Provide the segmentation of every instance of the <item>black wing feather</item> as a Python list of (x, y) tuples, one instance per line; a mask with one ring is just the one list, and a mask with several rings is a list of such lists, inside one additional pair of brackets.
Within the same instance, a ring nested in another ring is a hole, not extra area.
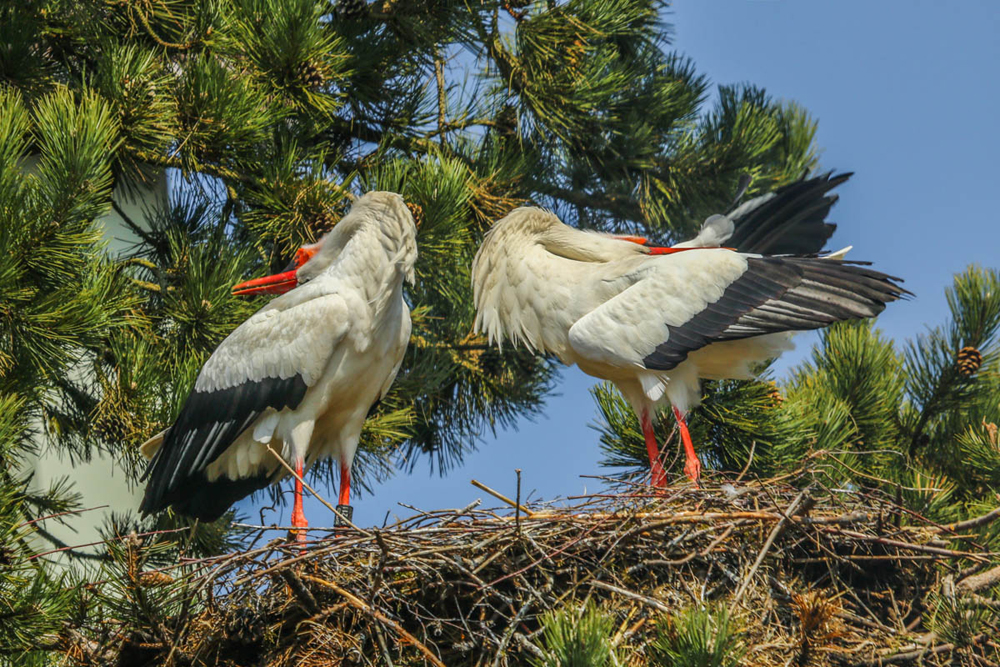
[(850, 178), (851, 173), (835, 175), (831, 172), (818, 177), (798, 181), (776, 190), (773, 197), (733, 220), (735, 229), (727, 244), (741, 252), (767, 254), (812, 255), (820, 252), (835, 230), (836, 225), (824, 221), (838, 197), (827, 193)]
[(210, 392), (192, 391), (185, 403), (176, 422), (165, 434), (163, 443), (144, 474), (149, 478), (140, 510), (143, 514), (153, 513), (170, 506), (183, 513), (207, 520), (218, 518), (232, 502), (266, 485), (270, 481), (265, 478), (254, 478), (247, 480), (219, 480), (209, 484), (204, 469), (213, 462), (267, 409), (297, 408), (308, 387), (300, 374), (287, 378), (265, 378)]
[(886, 303), (896, 300), (909, 293), (897, 284), (898, 279), (867, 268), (862, 263), (817, 258), (749, 257), (747, 271), (729, 285), (718, 300), (680, 326), (668, 326), (668, 338), (642, 361), (649, 370), (671, 370), (687, 358), (689, 353), (716, 341), (733, 340), (786, 331), (815, 329), (843, 320), (873, 317), (883, 310)]

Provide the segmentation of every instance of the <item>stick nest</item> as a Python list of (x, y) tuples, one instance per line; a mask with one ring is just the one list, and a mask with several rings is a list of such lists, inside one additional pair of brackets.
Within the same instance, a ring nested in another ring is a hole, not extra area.
[[(746, 665), (846, 664), (997, 664), (996, 627), (987, 615), (964, 634), (948, 630), (979, 609), (995, 611), (1000, 603), (984, 594), (1000, 580), (1000, 560), (981, 546), (981, 538), (1000, 511), (951, 526), (937, 524), (872, 491), (826, 489), (806, 471), (796, 476), (696, 490), (685, 484), (655, 496), (648, 487), (577, 499), (575, 505), (543, 505), (494, 511), (477, 508), (423, 512), (384, 529), (343, 529), (339, 532), (310, 530), (313, 541), (304, 552), (284, 538), (239, 553), (133, 574), (139, 594), (176, 596), (169, 618), (110, 629), (101, 642), (72, 642), (66, 653), (79, 664), (305, 667), (335, 664), (380, 665), (522, 665), (545, 655), (541, 616), (550, 609), (580, 608), (586, 600), (614, 617), (616, 627), (610, 640), (625, 665), (653, 665), (646, 651), (660, 620), (678, 610), (706, 604), (729, 607), (747, 649)], [(959, 609), (951, 622), (943, 610)]]

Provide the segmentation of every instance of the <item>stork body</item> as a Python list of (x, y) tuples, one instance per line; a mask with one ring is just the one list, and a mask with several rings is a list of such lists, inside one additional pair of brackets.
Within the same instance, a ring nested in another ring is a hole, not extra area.
[[(207, 360), (174, 425), (142, 447), (150, 459), (147, 488), (140, 509), (145, 514), (172, 506), (176, 511), (208, 521), (219, 518), (234, 501), (283, 478), (288, 472), (271, 450), (294, 468), (299, 478), (315, 461), (330, 457), (340, 460), (340, 511), (349, 515), (351, 466), (366, 415), (373, 404), (388, 391), (399, 369), (410, 336), (410, 314), (402, 294), (404, 278), (412, 281), (416, 250), (414, 220), (399, 195), (375, 191), (360, 198), (345, 217), (318, 244), (302, 249), (297, 269), (234, 287), (235, 292), (283, 292), (234, 330)], [(302, 483), (296, 478), (293, 526), (307, 527), (302, 510)]]
[[(687, 460), (684, 472), (697, 483), (701, 468), (685, 424), (685, 414), (700, 402), (700, 379), (752, 378), (751, 365), (791, 348), (789, 332), (822, 327), (837, 321), (874, 316), (905, 292), (890, 277), (859, 265), (828, 258), (761, 255), (768, 245), (809, 253), (812, 245), (824, 243), (834, 228), (822, 220), (835, 199), (825, 193), (847, 176), (806, 180), (742, 205), (729, 216), (711, 216), (696, 240), (675, 248), (650, 248), (640, 239), (577, 230), (562, 223), (554, 214), (535, 208), (518, 208), (490, 229), (473, 263), (474, 298), (477, 311), (476, 328), (494, 342), (508, 340), (579, 366), (585, 373), (614, 383), (639, 415), (650, 456), (654, 486), (664, 486), (665, 478), (651, 422), (658, 406), (669, 401), (679, 424)], [(752, 252), (716, 247), (735, 237)]]

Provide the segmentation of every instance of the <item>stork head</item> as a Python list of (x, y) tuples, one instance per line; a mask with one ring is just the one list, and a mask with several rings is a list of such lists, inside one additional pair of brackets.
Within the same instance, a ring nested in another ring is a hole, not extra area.
[(415, 222), (402, 197), (396, 193), (375, 191), (355, 199), (349, 212), (317, 243), (300, 247), (290, 264), (280, 273), (248, 281), (232, 287), (233, 294), (242, 295), (265, 294), (282, 294), (315, 278), (335, 264), (338, 258), (350, 245), (355, 244), (380, 250), (374, 255), (362, 253), (370, 262), (373, 257), (382, 257), (375, 263), (385, 262), (411, 283), (414, 279), (414, 264), (417, 255)]
[(306, 245), (298, 249), (293, 259), (282, 272), (268, 276), (244, 282), (234, 286), (231, 291), (235, 295), (275, 294), (282, 294), (296, 287), (300, 282), (297, 275), (299, 271), (322, 247), (323, 239), (320, 239), (317, 243)]

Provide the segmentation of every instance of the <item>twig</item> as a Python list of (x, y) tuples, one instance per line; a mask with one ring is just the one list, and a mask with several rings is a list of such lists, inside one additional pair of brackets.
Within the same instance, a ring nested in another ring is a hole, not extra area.
[(316, 499), (350, 527), (358, 531), (365, 536), (370, 537), (370, 532), (360, 528), (353, 523), (349, 518), (343, 515), (323, 497), (308, 484), (303, 479), (268, 443), (266, 447), (274, 456), (282, 466), (312, 494)]
[(521, 511), (529, 518), (533, 517), (534, 513), (529, 510), (515, 501), (496, 491), (475, 479), (471, 479), (470, 483), (480, 489), (488, 493), (496, 498)]
[(752, 443), (751, 448), (747, 462), (744, 467), (736, 478), (733, 482), (735, 484), (740, 482), (743, 478), (749, 469), (752, 463), (754, 456), (756, 445), (756, 439)]
[(514, 632), (528, 610), (531, 606), (532, 602), (530, 599), (521, 606), (521, 607), (506, 629), (497, 648), (496, 656), (492, 667), (499, 667), (502, 656)]
[[(855, 664), (874, 667), (889, 664), (898, 664), (910, 662), (916, 660), (932, 655), (937, 655), (950, 652), (955, 650), (955, 646), (952, 642), (931, 647), (921, 647), (903, 652), (890, 655), (882, 656)], [(991, 634), (987, 633), (982, 633), (972, 638), (969, 642), (970, 646), (979, 644), (984, 642), (991, 638)]]
[(515, 518), (517, 531), (520, 536), (521, 534), (520, 508), (521, 508), (520, 502), (521, 496), (521, 469), (515, 469), (517, 480), (517, 492), (515, 506)]
[(95, 510), (106, 508), (110, 506), (108, 504), (77, 510), (71, 510), (47, 515), (30, 520), (17, 525), (15, 529), (19, 529), (42, 521), (67, 515), (76, 515)]
[(664, 612), (669, 612), (673, 611), (669, 606), (653, 598), (629, 591), (614, 585), (599, 581), (591, 581), (587, 584), (592, 587), (603, 589), (643, 603)]
[(988, 588), (1000, 582), (1000, 565), (986, 571), (966, 578), (956, 584), (956, 587), (969, 591), (974, 592)]
[(961, 558), (980, 559), (994, 554), (979, 554), (959, 551), (926, 545), (916, 544), (880, 537), (867, 535), (853, 531), (834, 528), (827, 530), (859, 540), (915, 551), (953, 558)]
[(315, 615), (321, 610), (315, 598), (312, 594), (305, 586), (299, 576), (290, 568), (284, 568), (276, 573), (287, 584), (308, 614)]
[(348, 591), (333, 583), (311, 575), (303, 575), (303, 578), (330, 589), (344, 597), (351, 606), (370, 615), (377, 620), (390, 627), (402, 638), (414, 646), (433, 664), (437, 667), (446, 667), (442, 661), (427, 647), (395, 621), (366, 603)]
[(981, 516), (952, 524), (947, 525), (942, 528), (940, 532), (952, 532), (957, 533), (968, 529), (981, 527), (995, 520), (1000, 517), (1000, 506)]
[(439, 54), (435, 49), (434, 63), (435, 75), (437, 87), (438, 100), (438, 126), (439, 140), (442, 147), (446, 146), (446, 141), (444, 129), (446, 123), (445, 118), (447, 106), (447, 94), (443, 64)]
[(760, 551), (754, 563), (743, 579), (736, 593), (730, 606), (730, 612), (734, 611), (748, 587), (753, 577), (763, 561), (768, 551), (787, 524), (808, 496), (812, 487), (808, 486), (797, 495), (781, 520), (775, 525)]

